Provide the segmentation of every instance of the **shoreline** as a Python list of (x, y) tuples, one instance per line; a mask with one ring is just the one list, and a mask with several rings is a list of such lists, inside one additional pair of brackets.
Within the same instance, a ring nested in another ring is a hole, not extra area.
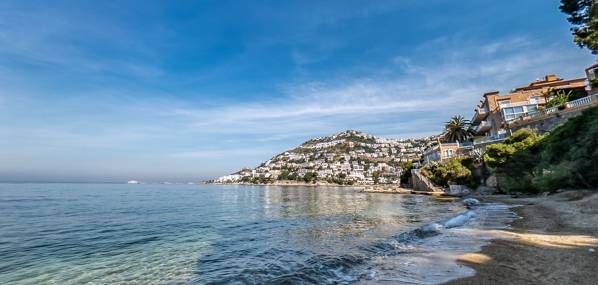
[(366, 186), (362, 185), (348, 185), (332, 184), (319, 182), (315, 183), (292, 182), (278, 182), (262, 184), (240, 182), (238, 183), (206, 183), (204, 184), (219, 185), (233, 185), (256, 186), (296, 186), (319, 187), (343, 187), (362, 188)]
[(578, 190), (559, 193), (545, 197), (515, 198), (496, 196), (482, 196), (477, 198), (486, 202), (497, 202), (515, 206), (514, 211), (521, 217), (511, 224), (511, 228), (497, 232), (497, 237), (484, 246), (479, 252), (462, 255), (457, 259), (458, 263), (474, 269), (477, 273), (473, 276), (453, 280), (443, 284), (582, 284), (596, 284), (595, 270), (598, 263), (598, 193)]

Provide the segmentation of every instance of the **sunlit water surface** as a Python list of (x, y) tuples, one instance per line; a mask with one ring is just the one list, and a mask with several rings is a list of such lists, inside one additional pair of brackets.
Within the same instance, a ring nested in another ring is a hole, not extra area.
[[(364, 193), (352, 188), (300, 187), (267, 187), (200, 185), (46, 184), (0, 184), (0, 284), (310, 284), (377, 283), (386, 280), (419, 283), (434, 283), (459, 274), (472, 274), (468, 271), (458, 270), (439, 279), (422, 278), (430, 261), (414, 253), (414, 249), (426, 248), (428, 252), (451, 251), (450, 242), (442, 242), (442, 236), (459, 241), (452, 233), (419, 239), (407, 238), (400, 233), (408, 233), (424, 225), (452, 217), (466, 210), (457, 202), (442, 202), (427, 196), (414, 196)], [(408, 270), (419, 263), (418, 270)]]

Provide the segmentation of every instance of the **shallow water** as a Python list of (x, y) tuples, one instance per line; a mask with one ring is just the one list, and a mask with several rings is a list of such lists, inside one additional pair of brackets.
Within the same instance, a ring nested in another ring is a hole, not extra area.
[(431, 260), (421, 253), (456, 252), (480, 246), (478, 242), (463, 246), (446, 241), (468, 228), (479, 228), (495, 222), (501, 227), (505, 221), (484, 217), (483, 210), (464, 226), (421, 237), (413, 234), (416, 229), (435, 222), (444, 221), (465, 211), (459, 202), (441, 202), (427, 196), (415, 196), (363, 193), (351, 188), (299, 187), (269, 187), (202, 185), (43, 184), (0, 184), (0, 284), (277, 284), (319, 284), (376, 283), (392, 280), (396, 282), (436, 283), (447, 278), (470, 273), (462, 270), (447, 273), (438, 278), (422, 278), (431, 271), (408, 270), (412, 267), (424, 268)]

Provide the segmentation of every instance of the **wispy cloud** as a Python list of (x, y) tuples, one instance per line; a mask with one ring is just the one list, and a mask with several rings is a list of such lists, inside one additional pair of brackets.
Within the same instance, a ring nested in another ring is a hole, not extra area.
[(581, 76), (587, 57), (562, 52), (563, 46), (538, 47), (522, 37), (480, 45), (464, 46), (447, 57), (440, 55), (431, 55), (432, 59), (422, 63), (410, 58), (398, 57), (391, 60), (401, 72), (392, 77), (376, 78), (377, 74), (367, 77), (338, 80), (332, 78), (316, 82), (307, 82), (282, 88), (282, 99), (256, 103), (242, 103), (205, 110), (189, 108), (178, 108), (171, 110), (173, 115), (187, 117), (191, 127), (207, 131), (241, 133), (261, 133), (274, 134), (287, 131), (304, 131), (308, 129), (321, 132), (335, 125), (339, 126), (350, 116), (356, 128), (364, 121), (390, 114), (402, 115), (396, 123), (404, 123), (415, 118), (430, 116), (437, 118), (437, 124), (421, 127), (430, 132), (438, 131), (442, 117), (456, 112), (468, 116), (483, 92), (494, 90), (506, 90), (526, 83), (549, 73), (556, 72), (563, 76)]
[[(223, 135), (237, 136), (237, 141), (264, 141), (263, 137), (280, 138), (287, 140), (304, 136), (327, 134), (346, 128), (355, 128), (374, 133), (389, 133), (382, 127), (392, 120), (395, 125), (410, 125), (412, 121), (426, 119), (426, 124), (418, 124), (417, 129), (402, 128), (407, 132), (398, 135), (407, 137), (413, 134), (436, 133), (448, 116), (458, 112), (468, 117), (483, 92), (497, 89), (504, 90), (523, 84), (550, 72), (556, 72), (566, 76), (580, 75), (587, 57), (563, 52), (559, 46), (519, 49), (521, 44), (530, 45), (524, 40), (520, 38), (485, 44), (461, 47), (459, 52), (447, 57), (440, 55), (430, 55), (430, 59), (422, 62), (411, 58), (389, 59), (389, 65), (396, 70), (396, 75), (378, 77), (377, 73), (366, 77), (347, 79), (329, 78), (280, 87), (277, 98), (252, 102), (231, 102), (201, 107), (195, 102), (175, 101), (153, 101), (137, 102), (133, 100), (122, 101), (116, 97), (107, 102), (101, 91), (97, 91), (99, 103), (89, 99), (68, 102), (64, 107), (70, 109), (71, 115), (82, 119), (82, 124), (70, 122), (68, 116), (53, 126), (38, 122), (45, 130), (19, 131), (22, 137), (26, 137), (49, 144), (65, 145), (69, 142), (85, 146), (113, 146), (117, 144), (127, 145), (134, 142), (159, 141), (163, 138), (174, 137), (195, 141), (197, 137), (219, 140)], [(103, 109), (114, 118), (94, 116)], [(56, 113), (62, 112), (61, 106), (52, 106)], [(488, 56), (488, 50), (492, 50), (492, 56)], [(89, 129), (95, 130), (91, 136)], [(247, 144), (247, 149), (254, 147)]]

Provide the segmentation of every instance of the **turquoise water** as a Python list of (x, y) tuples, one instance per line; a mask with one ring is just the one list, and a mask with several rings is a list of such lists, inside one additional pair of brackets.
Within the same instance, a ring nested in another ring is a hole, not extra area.
[(328, 284), (351, 283), (370, 278), (372, 262), (388, 253), (390, 242), (396, 235), (464, 211), (460, 203), (440, 202), (429, 197), (363, 193), (353, 188), (224, 186), (216, 185), (130, 185), (108, 184), (0, 184), (0, 284)]

